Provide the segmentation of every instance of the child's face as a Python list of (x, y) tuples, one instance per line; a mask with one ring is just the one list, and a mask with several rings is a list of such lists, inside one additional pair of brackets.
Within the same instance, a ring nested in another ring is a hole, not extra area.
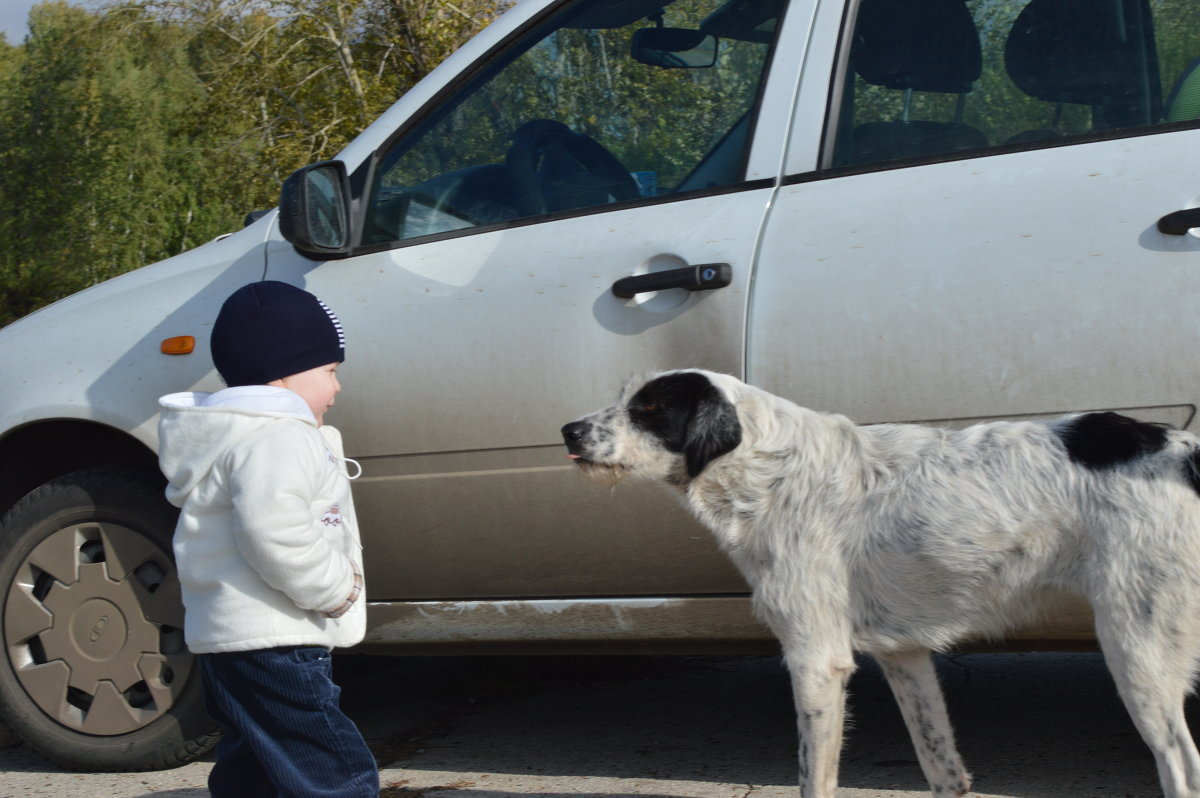
[(323, 424), (323, 415), (334, 403), (336, 394), (340, 391), (340, 384), (337, 377), (338, 363), (332, 363), (274, 381), (270, 384), (286, 388), (298, 394), (305, 400), (319, 425)]

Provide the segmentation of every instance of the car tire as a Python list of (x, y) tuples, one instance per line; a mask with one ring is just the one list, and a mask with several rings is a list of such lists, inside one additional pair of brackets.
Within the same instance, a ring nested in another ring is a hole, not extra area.
[(125, 468), (98, 468), (69, 474), (45, 484), (24, 497), (0, 521), (0, 704), (0, 718), (23, 742), (63, 768), (91, 771), (134, 771), (162, 769), (183, 765), (210, 750), (220, 734), (204, 709), (201, 676), (183, 640), (183, 607), (170, 544), (178, 512), (164, 500), (162, 479), (155, 474)]

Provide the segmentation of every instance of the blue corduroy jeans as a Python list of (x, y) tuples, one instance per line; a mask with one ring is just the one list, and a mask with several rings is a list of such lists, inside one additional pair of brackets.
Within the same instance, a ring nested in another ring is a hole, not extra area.
[(291, 646), (263, 650), (197, 655), (204, 681), (207, 710), (225, 731), (217, 747), (217, 760), (208, 780), (213, 798), (376, 798), (380, 789), (376, 763), (356, 725), (339, 709), (340, 688), (333, 682), (330, 652), (321, 647)]

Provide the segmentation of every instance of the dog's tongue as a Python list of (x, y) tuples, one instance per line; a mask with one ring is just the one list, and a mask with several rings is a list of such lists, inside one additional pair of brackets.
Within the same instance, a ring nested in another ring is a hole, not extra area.
[(580, 455), (572, 453), (568, 453), (567, 456), (570, 459), (580, 459), (581, 457)]

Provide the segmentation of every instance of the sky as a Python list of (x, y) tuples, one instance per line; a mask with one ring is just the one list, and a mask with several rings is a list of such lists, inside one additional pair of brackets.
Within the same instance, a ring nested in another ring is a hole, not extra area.
[[(0, 0), (0, 31), (4, 31), (8, 44), (21, 44), (28, 33), (27, 21), (30, 8), (44, 0)], [(67, 0), (70, 5), (88, 6), (90, 0)]]
[(41, 0), (0, 0), (0, 30), (4, 31), (9, 44), (20, 44), (28, 33), (27, 22), (29, 9)]

